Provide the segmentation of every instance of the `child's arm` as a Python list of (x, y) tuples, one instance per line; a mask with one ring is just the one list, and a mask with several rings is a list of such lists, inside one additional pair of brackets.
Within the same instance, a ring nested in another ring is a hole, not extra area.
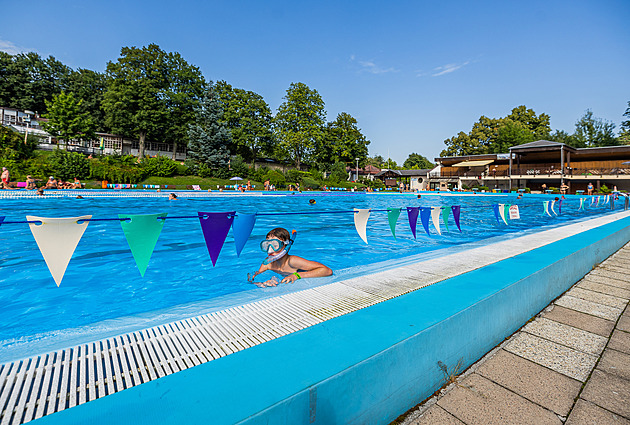
[(281, 283), (291, 283), (300, 278), (323, 277), (332, 275), (332, 270), (321, 263), (304, 259), (298, 256), (290, 256), (289, 265), (292, 268), (304, 271), (291, 274), (282, 279)]
[(276, 277), (275, 279), (275, 276), (271, 279), (264, 282), (255, 282), (254, 280), (256, 276), (270, 269), (270, 265), (261, 264), (258, 271), (256, 272), (252, 275), (248, 273), (248, 282), (252, 283), (259, 287), (272, 286), (276, 286), (278, 282)]

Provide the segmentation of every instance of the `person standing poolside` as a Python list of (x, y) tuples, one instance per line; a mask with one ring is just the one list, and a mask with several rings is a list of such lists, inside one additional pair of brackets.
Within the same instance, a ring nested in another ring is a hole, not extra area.
[[(319, 277), (323, 277), (332, 275), (332, 270), (326, 266), (318, 262), (307, 260), (301, 257), (288, 254), (295, 240), (295, 235), (292, 239), (288, 231), (283, 228), (275, 228), (268, 233), (265, 240), (261, 241), (260, 248), (268, 255), (259, 268), (259, 270), (252, 275), (248, 274), (248, 281), (260, 287), (276, 286), (280, 283), (292, 283), (296, 280), (303, 278)], [(264, 282), (254, 282), (255, 277), (269, 269), (285, 277), (279, 282), (275, 276)]]
[(8, 169), (6, 167), (2, 167), (2, 172), (1, 176), (3, 188), (5, 189), (9, 189), (10, 174)]
[(594, 188), (592, 183), (590, 181), (587, 187), (587, 193), (588, 195), (592, 195), (593, 194), (593, 190)]

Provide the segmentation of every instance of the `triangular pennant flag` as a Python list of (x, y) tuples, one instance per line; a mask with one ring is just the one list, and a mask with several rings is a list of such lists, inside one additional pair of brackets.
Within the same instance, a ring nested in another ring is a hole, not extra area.
[(250, 236), (255, 224), (256, 218), (256, 214), (248, 214), (238, 213), (235, 218), (232, 224), (233, 233), (237, 255), (240, 256), (240, 254)]
[(505, 204), (499, 204), (499, 213), (501, 218), (506, 225), (508, 225), (506, 218), (506, 213), (509, 213), (509, 206), (511, 205)]
[(439, 235), (441, 235), (441, 231), (439, 222), (439, 218), (441, 214), (441, 207), (432, 207), (431, 210), (431, 219), (434, 226)]
[(562, 214), (562, 210), (561, 212), (562, 206), (562, 200), (561, 198), (558, 202), (559, 212), (559, 214)]
[(84, 216), (69, 218), (47, 218), (31, 216), (26, 216), (27, 221), (39, 221), (43, 224), (29, 223), (29, 227), (55, 282), (59, 287), (71, 258), (89, 222), (85, 221), (78, 223), (79, 220), (91, 219), (91, 215)]
[(579, 206), (578, 211), (583, 209), (584, 207), (584, 200), (585, 200), (584, 198), (580, 198), (580, 208)]
[(420, 208), (420, 219), (423, 226), (428, 236), (429, 235), (430, 237), (429, 226), (429, 220), (431, 216), (431, 208), (429, 207), (424, 207)]
[(597, 196), (595, 201), (595, 205), (598, 206), (599, 204), (600, 196)]
[(407, 207), (407, 209), (409, 224), (415, 240), (416, 237), (416, 230), (417, 220), (419, 212), (419, 207)]
[(497, 223), (500, 224), (499, 217), (499, 205), (497, 204), (492, 204), (493, 210)]
[(543, 201), (544, 213), (550, 216), (551, 216), (550, 212), (549, 211), (549, 201)]
[(198, 212), (199, 219), (202, 230), (209, 254), (211, 258), (213, 266), (215, 265), (230, 228), (234, 220), (235, 211), (229, 212), (212, 213), (204, 212)]
[(455, 223), (461, 234), (460, 219), (461, 206), (457, 205), (459, 206), (452, 206), (453, 215)]
[(165, 221), (159, 217), (166, 217), (168, 213), (157, 213), (159, 214), (135, 215), (119, 214), (118, 218), (127, 220), (121, 221), (121, 225), (126, 239), (142, 278), (145, 273), (156, 244), (159, 237)]
[(448, 226), (448, 220), (449, 214), (451, 210), (450, 208), (443, 208), (442, 211), (442, 218), (447, 232), (449, 231)]
[(4, 216), (0, 216), (0, 227), (2, 223), (4, 221), (6, 217)]
[(366, 233), (366, 227), (368, 219), (370, 215), (370, 209), (359, 209), (355, 208), (354, 218), (354, 222), (357, 232), (361, 238), (366, 244), (368, 243)]
[(554, 206), (556, 201), (555, 200), (551, 200), (553, 201), (550, 201), (549, 206), (550, 212), (551, 212), (555, 215), (557, 216), (557, 214), (554, 209)]
[(398, 208), (394, 209), (388, 209), (387, 211), (389, 224), (393, 237), (396, 238), (395, 234), (395, 230), (396, 224), (400, 214), (400, 210), (401, 209)]

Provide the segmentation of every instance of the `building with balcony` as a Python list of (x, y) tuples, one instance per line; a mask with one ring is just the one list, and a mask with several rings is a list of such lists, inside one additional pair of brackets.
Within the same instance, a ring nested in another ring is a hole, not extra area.
[(619, 190), (630, 191), (630, 146), (622, 146), (587, 148), (574, 148), (565, 144), (543, 140), (530, 143), (514, 146), (507, 153), (435, 158), (438, 165), (429, 175), (430, 185), (446, 180), (454, 187), (462, 188), (466, 186), (472, 188), (476, 186), (485, 186), (490, 189), (507, 190), (529, 187), (532, 191), (541, 191), (545, 188), (559, 188), (563, 183), (569, 187), (567, 194), (585, 190), (590, 182), (598, 189), (605, 184), (610, 190), (616, 186)]

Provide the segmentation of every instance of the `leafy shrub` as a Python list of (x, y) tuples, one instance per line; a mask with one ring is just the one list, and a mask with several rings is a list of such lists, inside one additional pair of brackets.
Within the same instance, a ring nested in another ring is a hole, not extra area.
[(138, 159), (131, 155), (111, 155), (92, 160), (91, 165), (91, 177), (97, 180), (106, 180), (112, 183), (137, 183), (143, 180), (145, 176), (145, 169), (138, 164)]
[(142, 167), (144, 168), (145, 174), (149, 176), (164, 177), (169, 177), (175, 174), (177, 170), (177, 163), (165, 156), (157, 156), (159, 157), (147, 158), (142, 159)]
[(84, 179), (90, 175), (90, 164), (87, 158), (80, 153), (68, 152), (64, 150), (56, 149), (48, 159), (49, 164), (53, 175), (58, 178), (65, 180), (71, 179), (75, 177), (80, 179)]
[(266, 178), (266, 177), (270, 170), (271, 169), (265, 166), (263, 166), (255, 170), (250, 173), (251, 178), (256, 181), (263, 182)]
[(599, 191), (599, 193), (608, 194), (612, 193), (611, 192), (611, 190), (605, 185), (601, 185)]
[(310, 177), (304, 177), (301, 183), (301, 187), (304, 189), (319, 189), (321, 186), (319, 182), (315, 180)]
[(235, 177), (237, 176), (243, 178), (247, 178), (249, 175), (249, 167), (240, 155), (235, 156), (231, 157), (230, 164), (231, 169), (229, 173), (229, 177)]
[(265, 177), (265, 180), (269, 180), (271, 184), (277, 187), (282, 187), (286, 184), (286, 180), (284, 175), (280, 172), (276, 170), (270, 170)]
[(335, 162), (331, 168), (331, 174), (328, 180), (332, 183), (338, 183), (347, 181), (348, 177), (348, 173), (346, 171), (346, 165), (342, 162)]
[(185, 176), (190, 175), (191, 171), (186, 163), (182, 163), (178, 162), (176, 164), (176, 173), (174, 174), (181, 176)]

